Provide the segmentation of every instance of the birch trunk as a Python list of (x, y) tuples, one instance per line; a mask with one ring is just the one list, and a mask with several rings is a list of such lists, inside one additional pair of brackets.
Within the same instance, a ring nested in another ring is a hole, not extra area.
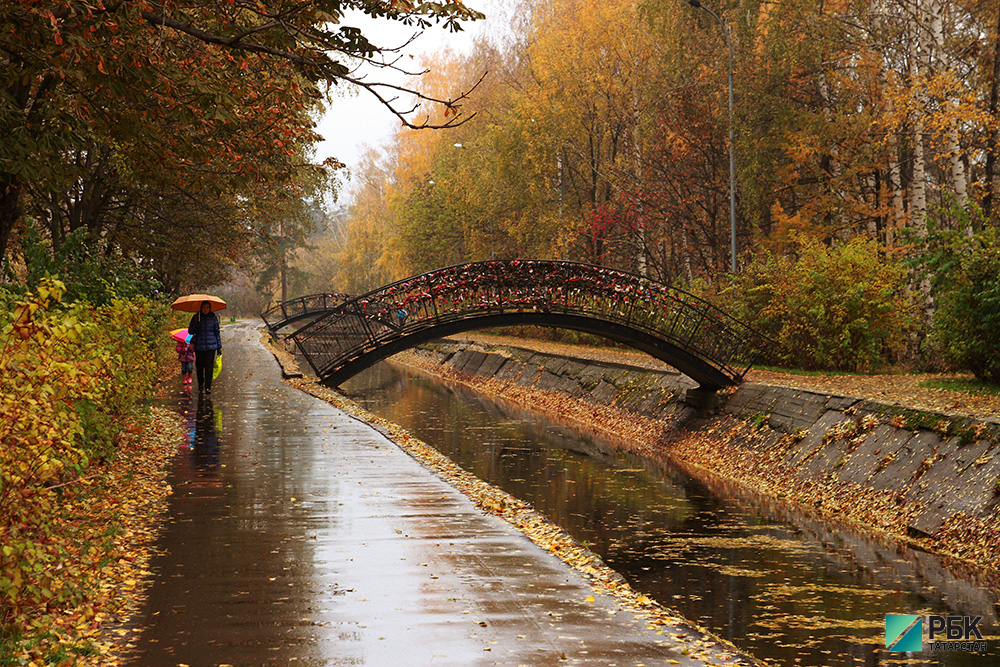
[[(633, 148), (633, 157), (634, 181), (637, 185), (641, 184), (641, 157), (639, 137), (640, 113), (638, 98), (635, 81), (638, 71), (638, 65), (633, 57), (632, 111), (633, 115), (633, 134), (632, 138)], [(646, 242), (644, 224), (644, 202), (642, 198), (637, 203), (636, 231), (638, 243), (637, 264), (637, 274), (644, 276), (648, 275), (646, 251)], [(641, 186), (636, 188), (641, 192)]]
[[(888, 157), (887, 176), (888, 188), (891, 199), (891, 212), (886, 219), (883, 242), (887, 248), (894, 246), (896, 231), (905, 225), (906, 209), (905, 187), (903, 181), (903, 172), (900, 160), (900, 131), (893, 122), (887, 133)], [(884, 98), (886, 102), (886, 117), (895, 119), (896, 113), (895, 94), (886, 94)], [(897, 85), (888, 71), (883, 70), (881, 84), (887, 91)], [(875, 20), (875, 30), (879, 32), (887, 27), (883, 17), (876, 12)]]
[(926, 212), (927, 208), (924, 139), (924, 115), (927, 104), (922, 64), (927, 52), (927, 47), (923, 28), (924, 6), (925, 0), (919, 0), (917, 7), (917, 14), (911, 27), (910, 52), (910, 85), (914, 88), (915, 101), (912, 126), (912, 137), (913, 157), (910, 210), (910, 224), (922, 238), (927, 235)]
[(988, 220), (992, 219), (997, 186), (996, 176), (997, 151), (1000, 150), (1000, 126), (997, 122), (998, 110), (1000, 106), (1000, 6), (998, 6), (994, 40), (992, 76), (990, 92), (989, 112), (992, 124), (987, 143), (987, 154), (985, 170), (986, 192), (983, 202), (984, 217)]
[[(952, 188), (958, 205), (964, 208), (968, 204), (967, 180), (962, 157), (957, 121), (960, 103), (954, 96), (943, 105), (955, 108), (946, 133), (944, 149), (949, 168)], [(927, 18), (930, 37), (930, 48), (927, 55), (929, 68), (934, 65), (929, 61), (932, 57), (936, 58), (940, 67), (946, 70), (951, 68), (951, 57), (945, 48), (944, 29), (944, 8), (940, 0), (926, 0), (928, 4)], [(971, 229), (966, 229), (965, 233), (971, 233)]]
[(887, 226), (885, 242), (886, 246), (890, 247), (894, 245), (894, 237), (895, 231), (904, 225), (905, 215), (905, 199), (902, 181), (902, 172), (899, 159), (897, 134), (893, 132), (889, 137), (891, 157), (889, 167), (889, 176), (893, 205), (892, 218)]

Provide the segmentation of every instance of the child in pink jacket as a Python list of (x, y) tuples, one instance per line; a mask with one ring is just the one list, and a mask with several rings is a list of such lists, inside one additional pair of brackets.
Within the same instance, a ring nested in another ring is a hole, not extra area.
[(184, 386), (192, 384), (192, 376), (194, 368), (195, 354), (194, 346), (192, 344), (178, 340), (176, 346), (176, 350), (178, 355), (178, 359), (181, 365), (181, 372)]

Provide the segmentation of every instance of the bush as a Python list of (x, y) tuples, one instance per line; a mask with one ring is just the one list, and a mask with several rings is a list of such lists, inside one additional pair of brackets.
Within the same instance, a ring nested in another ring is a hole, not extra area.
[(70, 498), (84, 490), (95, 462), (111, 458), (126, 415), (135, 414), (156, 379), (156, 361), (167, 347), (161, 344), (168, 307), (140, 297), (129, 301), (114, 300), (101, 308), (82, 301), (65, 306), (60, 302), (67, 289), (58, 279), (42, 279), (35, 292), (21, 296), (0, 292), (0, 414), (4, 414), (0, 429), (0, 628), (10, 628), (15, 619), (76, 604), (100, 567), (102, 538), (85, 534), (66, 513)]
[(140, 268), (135, 262), (116, 251), (108, 253), (97, 251), (88, 237), (88, 231), (84, 226), (70, 232), (58, 247), (54, 247), (50, 239), (44, 237), (29, 218), (25, 231), (24, 248), (24, 261), (26, 273), (24, 283), (26, 290), (34, 290), (42, 281), (57, 275), (61, 278), (65, 292), (62, 298), (64, 302), (84, 301), (97, 306), (107, 306), (117, 299), (130, 299), (141, 296), (150, 296), (156, 293), (160, 286), (152, 270)]
[(804, 241), (796, 258), (766, 253), (755, 258), (722, 295), (732, 313), (776, 341), (776, 348), (768, 350), (768, 363), (811, 370), (871, 370), (892, 361), (902, 351), (915, 320), (913, 302), (906, 294), (906, 274), (903, 267), (885, 258), (878, 244), (860, 237), (832, 248), (814, 241)]
[(931, 334), (928, 341), (930, 346), (944, 357), (946, 361), (959, 369), (970, 370), (980, 381), (1000, 385), (1000, 244), (995, 230), (989, 230), (970, 236), (955, 233), (939, 252), (935, 263), (938, 273), (934, 292), (937, 308), (934, 314)]

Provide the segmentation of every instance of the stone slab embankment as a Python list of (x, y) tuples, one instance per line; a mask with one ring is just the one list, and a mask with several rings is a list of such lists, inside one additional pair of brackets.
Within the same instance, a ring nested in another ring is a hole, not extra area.
[(513, 348), (445, 340), (400, 355), (405, 363), (522, 403), (563, 401), (559, 410), (572, 418), (592, 410), (589, 425), (605, 428), (610, 410), (633, 430), (622, 435), (644, 441), (639, 453), (659, 452), (740, 480), (761, 490), (911, 541), (923, 547), (995, 569), (1000, 565), (1000, 424), (994, 421), (922, 411), (856, 398), (749, 382), (719, 395), (702, 393), (689, 378), (677, 372), (652, 370)]

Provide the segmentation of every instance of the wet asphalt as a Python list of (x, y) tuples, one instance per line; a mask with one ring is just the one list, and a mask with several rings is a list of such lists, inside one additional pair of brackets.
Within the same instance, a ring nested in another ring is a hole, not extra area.
[(505, 522), (480, 511), (467, 498), (369, 426), (282, 382), (279, 366), (261, 344), (257, 322), (224, 326), (224, 368), (210, 395), (183, 395), (178, 377), (176, 398), (166, 401), (186, 418), (189, 436), (175, 460), (168, 519), (151, 566), (153, 582), (137, 623), (139, 634), (126, 664), (138, 667), (364, 665), (381, 666), (578, 665), (621, 666), (707, 663), (683, 654), (684, 645), (648, 629), (646, 621), (618, 608), (613, 597), (593, 591), (583, 577)]

